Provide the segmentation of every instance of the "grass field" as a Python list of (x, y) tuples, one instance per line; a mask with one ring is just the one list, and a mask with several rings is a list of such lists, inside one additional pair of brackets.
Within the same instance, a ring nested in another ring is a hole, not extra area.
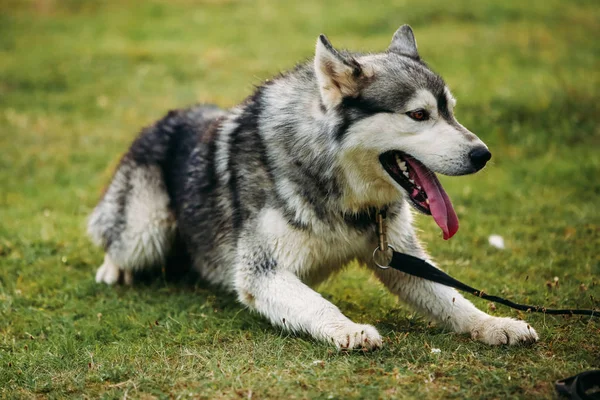
[[(422, 57), (443, 75), (458, 99), (457, 118), (489, 144), (494, 162), (477, 176), (442, 178), (461, 218), (461, 231), (445, 243), (431, 218), (418, 218), (430, 252), (449, 273), (477, 287), (519, 301), (558, 307), (600, 307), (600, 106), (600, 9), (596, 1), (480, 1), (347, 1), (257, 2), (231, 0), (119, 2), (60, 0), (15, 1), (0, 1), (0, 398), (126, 397), (135, 398), (199, 397), (204, 398), (552, 398), (554, 380), (600, 366), (600, 324), (599, 320), (521, 314), (499, 306), (492, 314), (525, 318), (537, 329), (542, 341), (531, 347), (491, 348), (433, 326), (398, 302), (367, 272), (353, 265), (318, 289), (355, 321), (375, 324), (386, 339), (382, 351), (342, 353), (306, 337), (286, 334), (239, 306), (231, 297), (196, 280), (156, 279), (129, 287), (111, 288), (94, 284), (93, 276), (102, 256), (84, 236), (85, 221), (120, 156), (139, 129), (171, 110), (203, 100), (230, 107), (251, 93), (254, 84), (311, 56), (317, 35), (324, 31), (336, 46), (368, 51), (385, 50), (396, 27), (407, 22), (414, 28)], [(502, 252), (487, 244), (489, 234), (503, 235), (508, 248)], [(489, 304), (475, 299), (480, 308), (489, 309)]]

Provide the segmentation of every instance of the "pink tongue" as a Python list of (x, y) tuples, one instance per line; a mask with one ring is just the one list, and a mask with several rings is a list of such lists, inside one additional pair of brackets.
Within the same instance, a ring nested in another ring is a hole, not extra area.
[(459, 225), (457, 216), (453, 208), (451, 201), (434, 173), (428, 169), (415, 159), (405, 157), (407, 161), (417, 176), (417, 180), (426, 193), (429, 200), (429, 205), (431, 213), (435, 221), (442, 230), (444, 240), (450, 239), (458, 230)]

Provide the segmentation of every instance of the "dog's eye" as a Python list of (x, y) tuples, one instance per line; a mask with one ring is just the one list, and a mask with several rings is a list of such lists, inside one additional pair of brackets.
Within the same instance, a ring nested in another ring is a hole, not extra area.
[(410, 118), (416, 121), (425, 121), (429, 119), (429, 114), (426, 110), (422, 109), (420, 109), (416, 110), (410, 111), (406, 113)]

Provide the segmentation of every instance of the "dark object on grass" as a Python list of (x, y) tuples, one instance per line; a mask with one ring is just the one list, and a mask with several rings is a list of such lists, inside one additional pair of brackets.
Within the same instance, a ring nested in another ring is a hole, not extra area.
[(557, 381), (555, 384), (555, 388), (559, 395), (574, 400), (600, 400), (600, 370), (591, 370)]

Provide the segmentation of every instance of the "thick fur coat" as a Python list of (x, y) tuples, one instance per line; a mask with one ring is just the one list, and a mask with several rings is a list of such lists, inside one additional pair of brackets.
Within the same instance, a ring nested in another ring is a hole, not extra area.
[(133, 271), (163, 264), (177, 237), (181, 238), (200, 276), (235, 293), (239, 301), (276, 324), (293, 331), (304, 332), (342, 348), (378, 348), (383, 340), (374, 326), (353, 322), (311, 287), (354, 259), (372, 270), (381, 281), (403, 301), (430, 318), (491, 345), (537, 341), (537, 334), (526, 322), (486, 315), (453, 289), (391, 270), (378, 269), (371, 258), (377, 243), (375, 217), (379, 209), (387, 210), (389, 242), (399, 251), (423, 258), (428, 258), (413, 229), (413, 208), (433, 216), (447, 238), (453, 235), (459, 224), (450, 202), (434, 174), (459, 175), (477, 172), (491, 156), (483, 142), (454, 119), (453, 112), (455, 101), (445, 83), (419, 57), (412, 30), (405, 25), (397, 31), (387, 52), (375, 54), (357, 54), (336, 50), (324, 36), (318, 38), (314, 60), (263, 84), (239, 106), (226, 111), (210, 105), (172, 112), (140, 134), (122, 160), (106, 192), (89, 219), (89, 232), (94, 241), (105, 249), (105, 258), (96, 275), (96, 281), (114, 284), (122, 273), (127, 283), (132, 283)]

